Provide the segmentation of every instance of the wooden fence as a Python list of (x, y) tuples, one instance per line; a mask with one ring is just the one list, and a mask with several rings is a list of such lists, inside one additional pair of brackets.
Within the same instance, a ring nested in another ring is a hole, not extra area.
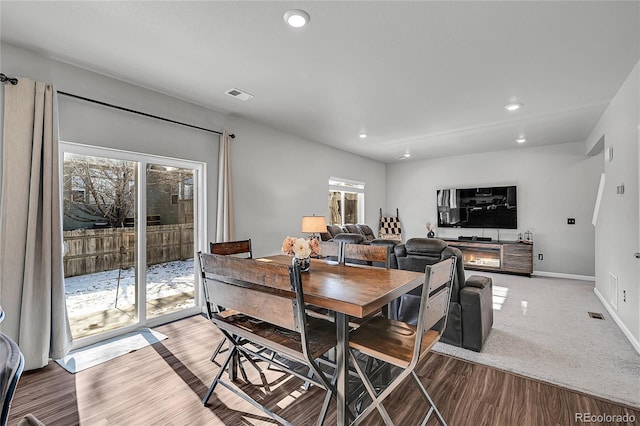
[[(67, 253), (64, 258), (64, 265), (65, 277), (77, 276), (121, 268), (127, 268), (135, 265), (135, 232), (133, 228), (109, 228), (107, 229), (81, 229), (63, 232), (63, 236), (68, 248)], [(147, 226), (147, 248), (146, 253), (148, 265), (193, 258), (193, 223), (185, 224)]]

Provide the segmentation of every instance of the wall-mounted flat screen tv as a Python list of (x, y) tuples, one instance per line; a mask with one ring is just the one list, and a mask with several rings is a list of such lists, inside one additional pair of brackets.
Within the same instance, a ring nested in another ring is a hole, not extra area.
[(437, 190), (437, 205), (438, 227), (517, 229), (517, 186), (497, 186), (495, 187), (469, 188), (460, 189), (454, 188)]

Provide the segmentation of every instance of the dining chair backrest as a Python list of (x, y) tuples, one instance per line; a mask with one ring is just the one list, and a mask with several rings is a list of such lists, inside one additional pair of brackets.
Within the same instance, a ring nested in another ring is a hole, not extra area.
[(360, 261), (371, 262), (371, 264), (378, 264), (388, 269), (390, 268), (390, 254), (391, 246), (377, 246), (362, 244), (352, 244), (346, 243), (343, 249), (342, 263), (350, 263), (354, 261)]
[(227, 255), (247, 255), (243, 257), (251, 259), (253, 258), (252, 252), (251, 239), (242, 240), (226, 242), (210, 243), (210, 251), (212, 254)]
[(416, 339), (414, 351), (414, 358), (417, 360), (420, 354), (422, 339), (426, 333), (433, 329), (437, 324), (438, 340), (442, 335), (446, 326), (446, 322), (448, 315), (450, 299), (451, 285), (455, 269), (456, 261), (456, 257), (452, 257), (426, 267), (425, 276), (425, 283), (422, 291), (420, 308), (416, 333)]
[(321, 256), (331, 258), (329, 259), (339, 261), (341, 254), (341, 244), (337, 242), (331, 241), (320, 241), (320, 250), (321, 248), (320, 254)]
[[(204, 283), (204, 291), (210, 317), (215, 313), (224, 315), (222, 308), (229, 311), (236, 311), (250, 317), (260, 320), (294, 331), (300, 330), (297, 320), (300, 314), (296, 301), (296, 290), (292, 288), (291, 267), (283, 264), (271, 263), (220, 255), (200, 253), (200, 257)], [(290, 291), (282, 291), (277, 289), (285, 289)]]

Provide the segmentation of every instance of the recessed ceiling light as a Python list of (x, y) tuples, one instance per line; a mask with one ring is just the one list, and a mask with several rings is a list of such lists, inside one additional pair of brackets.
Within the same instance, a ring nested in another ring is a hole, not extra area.
[(524, 143), (528, 140), (527, 139), (523, 137), (520, 137), (515, 140), (515, 141), (520, 144)]
[(284, 17), (285, 22), (290, 26), (294, 28), (300, 28), (306, 25), (310, 20), (310, 16), (306, 11), (298, 9), (292, 9), (285, 12)]
[(519, 110), (523, 105), (522, 103), (512, 103), (505, 105), (505, 107), (506, 110), (511, 112)]
[(359, 136), (359, 138), (363, 139), (367, 138), (368, 135), (365, 133), (360, 133)]
[(404, 158), (410, 158), (411, 156), (412, 155), (408, 152), (407, 151), (404, 155)]

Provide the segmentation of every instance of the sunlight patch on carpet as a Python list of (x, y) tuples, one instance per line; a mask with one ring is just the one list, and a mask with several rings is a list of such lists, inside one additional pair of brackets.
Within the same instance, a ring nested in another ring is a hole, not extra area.
[(505, 287), (497, 286), (493, 286), (493, 310), (500, 310), (506, 299), (509, 289)]

